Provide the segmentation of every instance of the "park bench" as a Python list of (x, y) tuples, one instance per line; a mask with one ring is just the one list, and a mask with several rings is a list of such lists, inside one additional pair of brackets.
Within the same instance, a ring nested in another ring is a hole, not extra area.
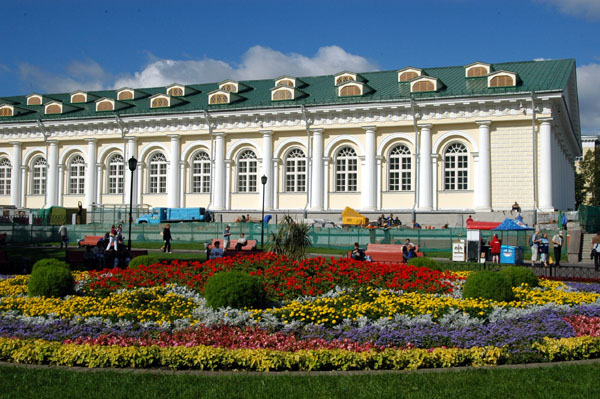
[[(367, 248), (365, 252), (365, 255), (370, 257), (372, 261), (376, 262), (391, 263), (403, 263), (403, 252), (402, 252), (404, 245), (396, 244), (367, 244)], [(416, 253), (417, 257), (420, 257), (424, 256), (423, 252), (417, 252)], [(347, 256), (351, 258), (351, 252), (348, 252)]]
[(97, 236), (87, 235), (84, 237), (85, 238), (78, 241), (78, 247), (91, 246), (96, 246), (99, 240), (103, 238), (104, 237), (103, 235)]
[[(247, 244), (241, 248), (241, 251), (255, 251), (257, 246), (257, 240), (247, 240)], [(207, 250), (209, 250), (213, 248), (216, 241), (217, 243), (217, 240), (220, 244), (220, 248), (226, 249), (223, 246), (224, 239), (213, 239), (211, 243), (207, 246)], [(230, 240), (230, 246), (228, 250), (234, 250), (236, 246), (237, 242), (237, 240)]]

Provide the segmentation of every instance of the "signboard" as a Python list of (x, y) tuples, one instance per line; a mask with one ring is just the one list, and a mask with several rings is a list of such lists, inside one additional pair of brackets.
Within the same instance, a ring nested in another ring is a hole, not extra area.
[(452, 260), (455, 261), (465, 261), (465, 245), (464, 241), (459, 241), (461, 242), (453, 242), (452, 247)]

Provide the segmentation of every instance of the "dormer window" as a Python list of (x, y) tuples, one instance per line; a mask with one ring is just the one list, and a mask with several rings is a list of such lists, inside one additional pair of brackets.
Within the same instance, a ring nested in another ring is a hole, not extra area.
[(355, 96), (359, 96), (363, 95), (364, 91), (364, 83), (351, 81), (338, 87), (338, 97)]
[(133, 100), (134, 98), (134, 90), (126, 88), (119, 90), (117, 94), (117, 100)]
[(179, 85), (172, 85), (168, 87), (167, 86), (167, 91), (166, 93), (171, 96), (184, 96), (185, 94), (185, 86)]
[(222, 89), (210, 94), (209, 95), (209, 104), (213, 105), (220, 104), (228, 104), (230, 101), (230, 93)]
[(103, 98), (105, 99), (101, 99), (96, 102), (96, 112), (107, 111), (114, 111), (115, 107), (115, 103), (113, 99)]
[(159, 95), (152, 96), (150, 99), (151, 108), (161, 108), (170, 107), (171, 103), (171, 97), (166, 95), (158, 94)]
[(416, 78), (422, 76), (422, 70), (417, 68), (408, 67), (397, 71), (398, 75), (398, 82), (407, 82)]
[(294, 98), (294, 93), (293, 89), (285, 88), (282, 85), (281, 88), (277, 88), (276, 90), (272, 90), (271, 95), (271, 97), (272, 101), (289, 100), (295, 99)]
[(63, 104), (57, 101), (53, 101), (48, 103), (45, 106), (45, 113), (46, 115), (55, 114), (61, 114), (63, 110)]
[(28, 96), (27, 97), (27, 105), (42, 105), (42, 96), (37, 94), (32, 94)]
[(239, 83), (234, 81), (229, 80), (219, 83), (219, 89), (225, 92), (232, 93), (238, 93), (239, 89)]
[(87, 93), (83, 92), (76, 92), (71, 94), (71, 103), (86, 103), (87, 101)]
[(336, 86), (349, 82), (356, 81), (358, 76), (354, 73), (347, 72), (343, 72), (338, 74), (334, 77)]
[(291, 87), (291, 88), (295, 87), (295, 86), (293, 81), (289, 79), (282, 79), (276, 82), (276, 84), (277, 87)]
[(14, 107), (7, 104), (2, 104), (4, 105), (0, 105), (0, 117), (7, 117), (14, 116)]
[(439, 79), (435, 78), (423, 76), (414, 80), (410, 82), (410, 86), (411, 92), (434, 92), (438, 90), (440, 86)]
[(512, 87), (516, 86), (518, 77), (517, 73), (506, 71), (498, 71), (493, 73), (488, 76), (488, 88), (497, 87)]
[(491, 71), (491, 65), (485, 63), (478, 62), (465, 66), (465, 77), (469, 78), (474, 77), (482, 77), (488, 75)]

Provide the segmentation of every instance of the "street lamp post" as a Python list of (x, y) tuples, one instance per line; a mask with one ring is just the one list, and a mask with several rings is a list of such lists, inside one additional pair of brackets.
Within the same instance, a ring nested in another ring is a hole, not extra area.
[(129, 229), (128, 246), (128, 250), (131, 251), (131, 247), (132, 243), (131, 239), (132, 221), (133, 220), (132, 215), (133, 190), (134, 182), (134, 172), (137, 166), (137, 160), (133, 155), (128, 161), (128, 166), (131, 173), (130, 197), (129, 218)]
[(263, 193), (262, 206), (261, 228), (261, 250), (264, 250), (264, 217), (265, 197), (265, 186), (267, 182), (267, 177), (268, 176), (264, 175), (261, 177), (262, 189)]

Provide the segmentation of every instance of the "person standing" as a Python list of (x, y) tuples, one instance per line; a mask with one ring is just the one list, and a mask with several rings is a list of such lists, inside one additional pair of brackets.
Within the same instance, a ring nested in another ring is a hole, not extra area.
[(536, 262), (538, 258), (539, 249), (540, 235), (539, 229), (536, 229), (535, 233), (531, 236), (530, 242), (531, 252), (531, 266), (534, 267)]
[(542, 236), (539, 241), (540, 260), (542, 264), (546, 267), (549, 267), (548, 258), (549, 245), (549, 241), (547, 235), (547, 233), (543, 233)]
[(162, 236), (164, 241), (163, 252), (172, 253), (171, 250), (171, 243), (172, 237), (170, 231), (170, 227), (171, 227), (169, 223), (166, 223), (161, 233)]
[(500, 254), (501, 250), (501, 242), (498, 238), (496, 234), (495, 234), (490, 242), (490, 246), (492, 258), (492, 262), (495, 263), (499, 263)]
[(116, 251), (117, 249), (117, 234), (115, 225), (113, 224), (111, 227), (111, 229), (109, 235), (109, 242), (107, 246), (106, 251), (108, 251), (112, 245), (114, 250)]
[(224, 232), (223, 237), (224, 243), (223, 250), (225, 250), (229, 248), (230, 246), (230, 238), (231, 236), (230, 227), (231, 226), (227, 225)]
[(592, 256), (594, 260), (594, 264), (595, 268), (596, 271), (600, 270), (600, 231), (595, 234), (597, 235), (592, 238), (591, 243)]
[(67, 249), (69, 240), (68, 239), (68, 232), (65, 223), (63, 222), (59, 228), (58, 232), (60, 236), (61, 241), (60, 246), (60, 248), (63, 248), (63, 244)]
[(560, 267), (560, 260), (562, 252), (562, 247), (564, 242), (563, 235), (563, 231), (559, 231), (556, 235), (553, 236), (552, 240), (554, 252), (554, 256), (555, 262), (556, 267)]
[(83, 209), (81, 201), (78, 201), (78, 204), (76, 216), (76, 220), (77, 224), (81, 224), (82, 223), (82, 219)]

